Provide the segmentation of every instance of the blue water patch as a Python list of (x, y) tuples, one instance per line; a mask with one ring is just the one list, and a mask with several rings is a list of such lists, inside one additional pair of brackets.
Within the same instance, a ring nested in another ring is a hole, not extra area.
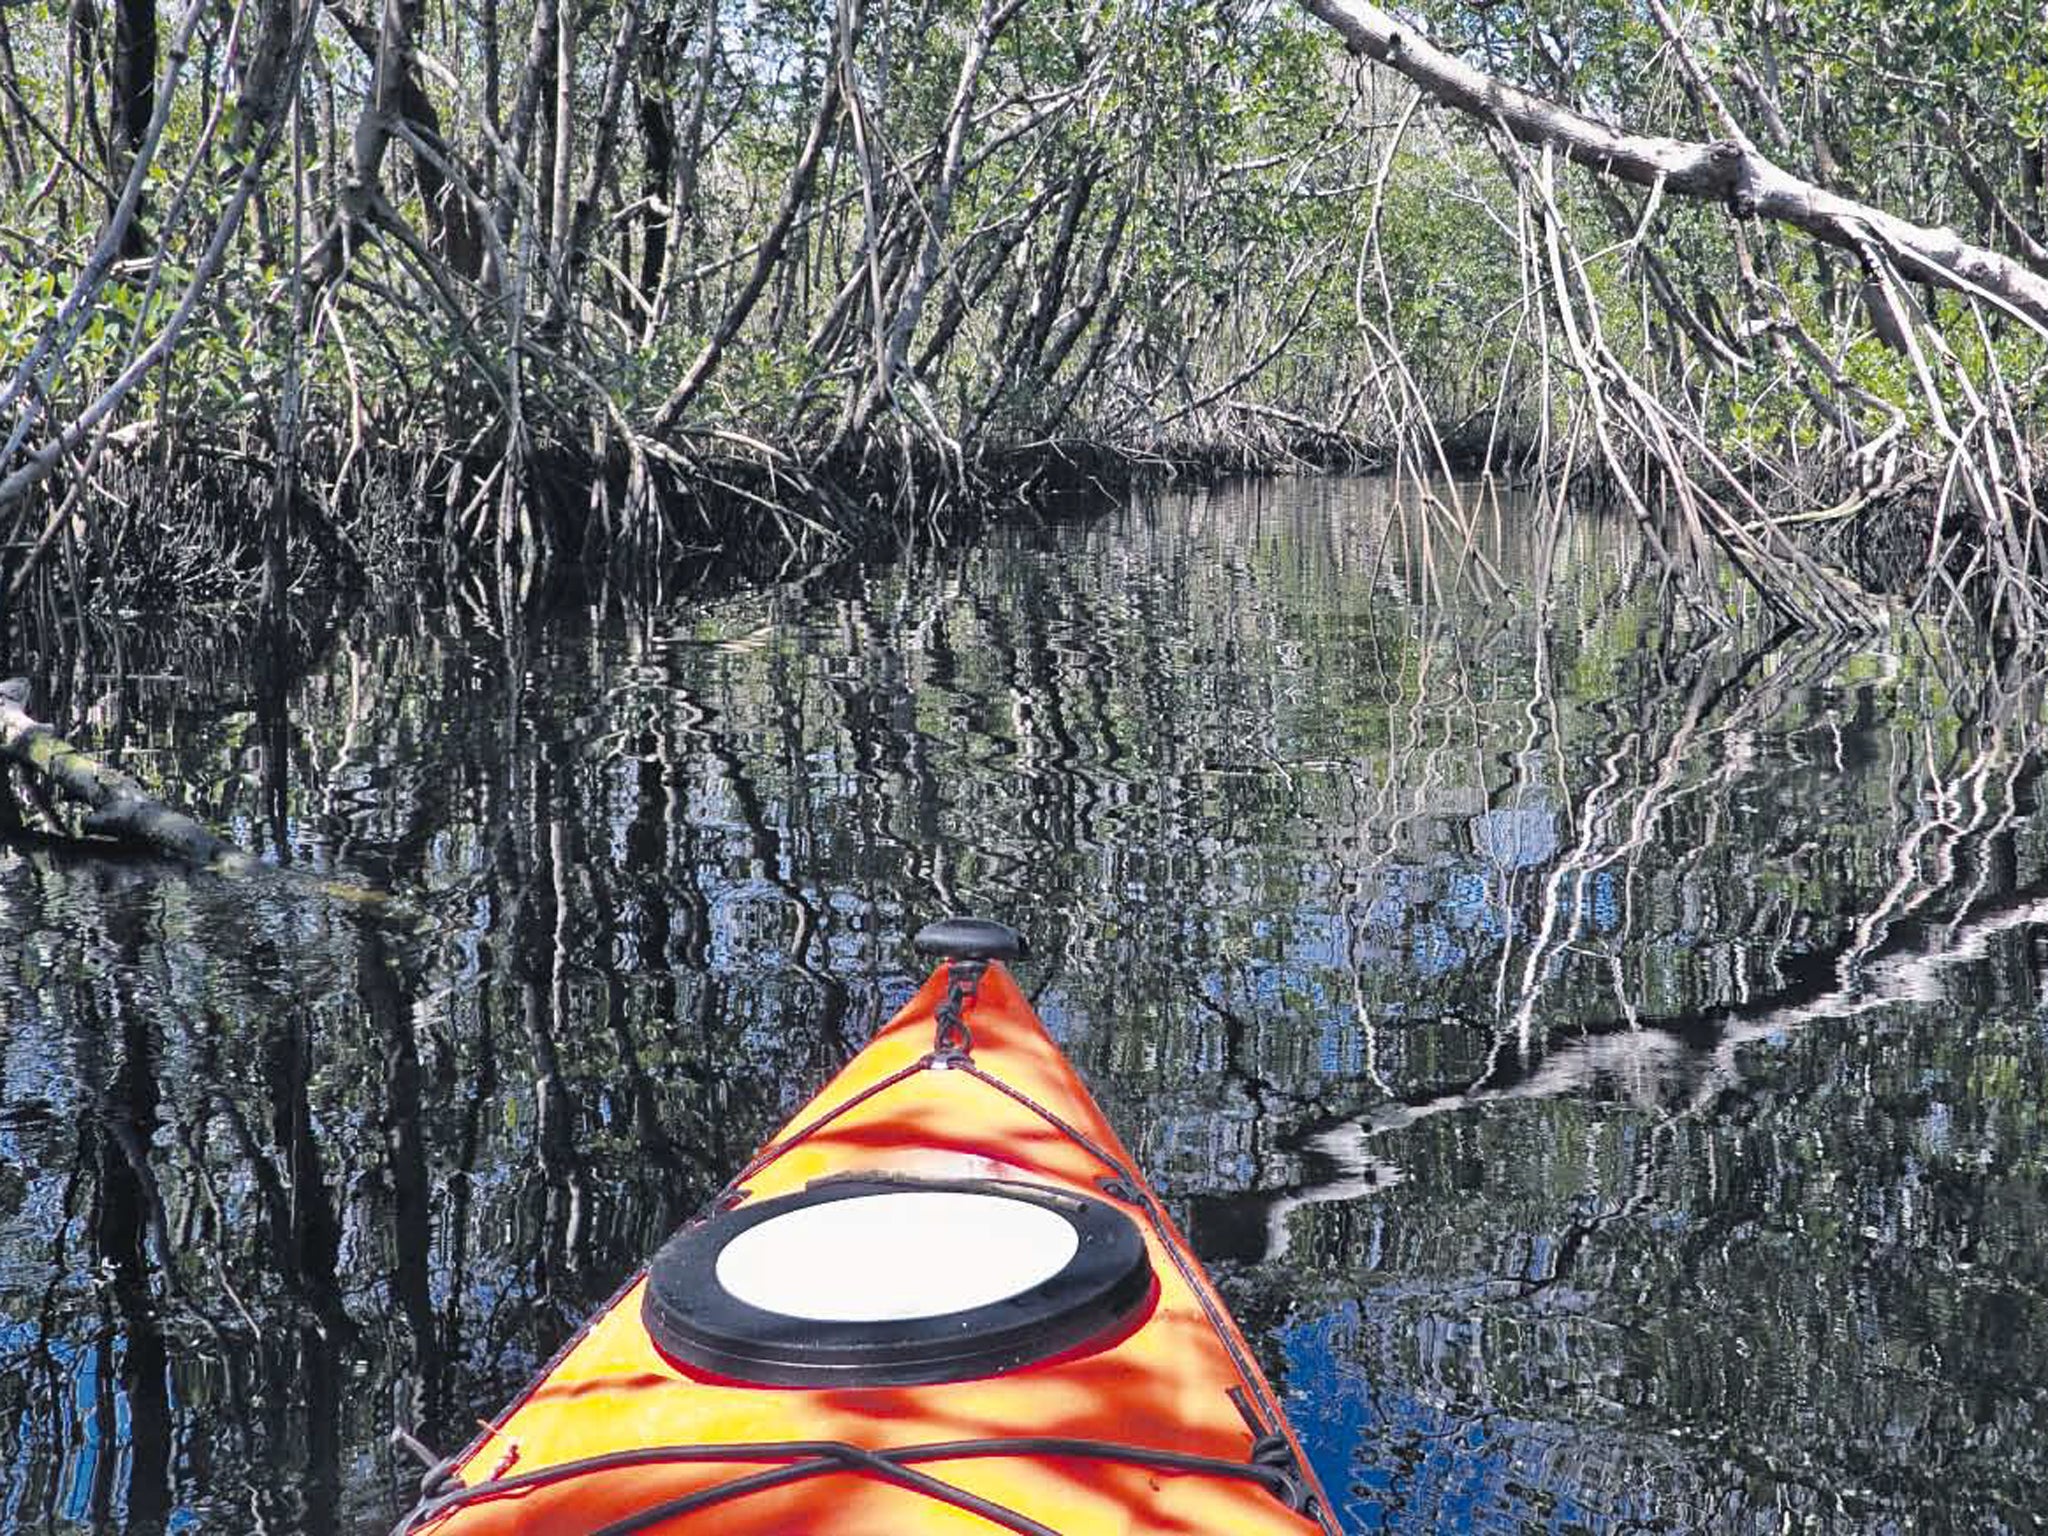
[(1681, 1526), (1697, 1509), (1677, 1510), (1657, 1492), (1624, 1479), (1590, 1488), (1571, 1474), (1586, 1453), (1596, 1465), (1616, 1448), (1588, 1446), (1585, 1431), (1570, 1424), (1533, 1420), (1467, 1404), (1451, 1407), (1423, 1396), (1408, 1383), (1372, 1382), (1360, 1362), (1359, 1336), (1369, 1322), (1358, 1303), (1346, 1302), (1281, 1330), (1288, 1413), (1346, 1531), (1360, 1536), (1380, 1532), (1575, 1532), (1632, 1529), (1677, 1517)]
[(1546, 863), (1555, 856), (1561, 844), (1553, 808), (1538, 804), (1494, 809), (1473, 817), (1469, 825), (1474, 848), (1485, 858), (1502, 869), (1530, 868)]

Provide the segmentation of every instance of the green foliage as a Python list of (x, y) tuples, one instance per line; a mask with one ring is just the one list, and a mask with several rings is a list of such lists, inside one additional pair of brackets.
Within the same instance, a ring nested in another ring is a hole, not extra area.
[[(1965, 409), (1971, 374), (2002, 376), (2019, 419), (2045, 408), (2043, 348), (2024, 331), (1928, 301), (1939, 344), (1933, 384), (1870, 333), (1854, 258), (1674, 197), (1656, 207), (1568, 166), (1539, 201), (1525, 156), (1345, 55), (1332, 32), (1295, 8), (1200, 0), (1165, 8), (1110, 0), (1023, 6), (978, 40), (1000, 9), (977, 0), (869, 0), (841, 59), (836, 7), (805, 0), (644, 8), (452, 1), (424, 24), (411, 9), (325, 14), (310, 71), (273, 103), (246, 77), (180, 86), (127, 259), (45, 381), (58, 405), (81, 403), (162, 330), (248, 156), (232, 139), (278, 129), (281, 148), (169, 368), (152, 371), (126, 407), (174, 424), (191, 450), (272, 438), (286, 376), (301, 380), (303, 448), (315, 463), (473, 453), (496, 442), (561, 447), (594, 476), (618, 461), (620, 431), (734, 428), (815, 466), (878, 412), (945, 458), (1074, 436), (1135, 453), (1260, 457), (1326, 439), (1369, 448), (1405, 443), (1422, 418), (1464, 441), (1518, 448), (1570, 436), (1585, 361), (1566, 346), (1562, 304), (1651, 395), (1681, 401), (1700, 429), (1699, 454), (1757, 482), (1805, 487), (1900, 415), (1920, 435), (1943, 409)], [(1483, 67), (1630, 128), (1702, 139), (1726, 131), (1701, 83), (1783, 164), (1995, 246), (2015, 224), (2040, 236), (2048, 70), (2014, 0), (1804, 0), (1672, 10), (1678, 39), (1631, 0), (1425, 5), (1431, 36)], [(96, 37), (92, 82), (61, 17), (36, 11), (10, 22), (18, 86), (71, 156), (48, 176), (0, 178), (0, 232), (36, 258), (0, 268), (0, 363), (19, 358), (87, 261), (128, 153), (110, 116), (109, 36)], [(194, 58), (260, 55), (265, 27), (266, 10), (230, 39), (231, 15), (201, 15)], [(370, 100), (380, 55), (407, 65), (390, 111)], [(1575, 270), (1560, 296), (1544, 244), (1553, 216)], [(1828, 362), (1794, 367), (1775, 342), (1796, 325)], [(678, 413), (664, 408), (701, 356), (709, 378)], [(948, 143), (956, 103), (966, 112), (955, 162)]]
[(54, 317), (61, 303), (56, 274), (46, 268), (39, 270), (0, 271), (0, 364), (10, 371), (28, 356), (48, 321)]

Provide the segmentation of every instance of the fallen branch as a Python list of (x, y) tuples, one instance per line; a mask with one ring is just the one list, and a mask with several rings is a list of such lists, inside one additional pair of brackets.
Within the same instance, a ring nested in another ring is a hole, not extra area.
[[(286, 876), (294, 872), (274, 867), (221, 838), (197, 820), (162, 803), (130, 777), (63, 739), (50, 726), (31, 717), (23, 706), (28, 688), (22, 679), (0, 683), (0, 759), (12, 761), (35, 777), (35, 781), (88, 808), (79, 830), (83, 836), (140, 846), (201, 867), (230, 875), (266, 874)], [(381, 904), (394, 900), (386, 891), (323, 876), (304, 876), (320, 892), (348, 901)]]
[(15, 695), (20, 689), (0, 693), (0, 756), (13, 761), (90, 810), (80, 829), (85, 834), (140, 844), (197, 864), (240, 874), (260, 863), (191, 818), (162, 804), (126, 775), (62, 739), (49, 726), (30, 717)]

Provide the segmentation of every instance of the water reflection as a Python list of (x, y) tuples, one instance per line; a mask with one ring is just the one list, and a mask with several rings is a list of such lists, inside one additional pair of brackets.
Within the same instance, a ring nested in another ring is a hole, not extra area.
[(1913, 633), (1834, 646), (1671, 610), (1632, 533), (1587, 520), (1561, 532), (1503, 504), (1466, 534), (1369, 482), (1250, 485), (747, 593), (638, 602), (595, 590), (543, 610), (484, 590), (294, 638), (298, 666), (252, 667), (231, 637), (123, 637), (125, 682), (104, 657), (73, 657), (55, 708), (294, 871), (352, 871), (404, 897), (392, 913), (327, 899), (302, 881), (213, 882), (32, 843), (0, 851), (0, 1435), (0, 1529), (382, 1531), (416, 1472), (386, 1439), (395, 1421), (454, 1445), (908, 993), (908, 931), (945, 908), (1008, 917), (1036, 940), (1027, 980), (1283, 1375), (1326, 1478), (1360, 1529), (2025, 1527), (2040, 1483), (2048, 1327), (2039, 955), (2048, 881), (2036, 811), (2039, 697)]

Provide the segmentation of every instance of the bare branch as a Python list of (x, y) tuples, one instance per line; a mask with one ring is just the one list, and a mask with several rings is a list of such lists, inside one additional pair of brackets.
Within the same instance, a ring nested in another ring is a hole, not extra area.
[(1970, 243), (1948, 229), (1923, 226), (1795, 176), (1752, 147), (1732, 140), (1705, 142), (1626, 132), (1468, 65), (1431, 45), (1419, 32), (1366, 0), (1302, 0), (1305, 9), (1337, 31), (1353, 50), (1400, 72), (1442, 103), (1482, 122), (1498, 124), (1522, 143), (1553, 147), (1568, 159), (1606, 175), (1647, 188), (1661, 184), (1668, 194), (1724, 203), (1738, 216), (1769, 218), (1798, 228), (1825, 242), (1854, 253), (1875, 239), (1890, 251), (1904, 275), (1995, 302), (2048, 334), (2048, 279), (2001, 254)]

